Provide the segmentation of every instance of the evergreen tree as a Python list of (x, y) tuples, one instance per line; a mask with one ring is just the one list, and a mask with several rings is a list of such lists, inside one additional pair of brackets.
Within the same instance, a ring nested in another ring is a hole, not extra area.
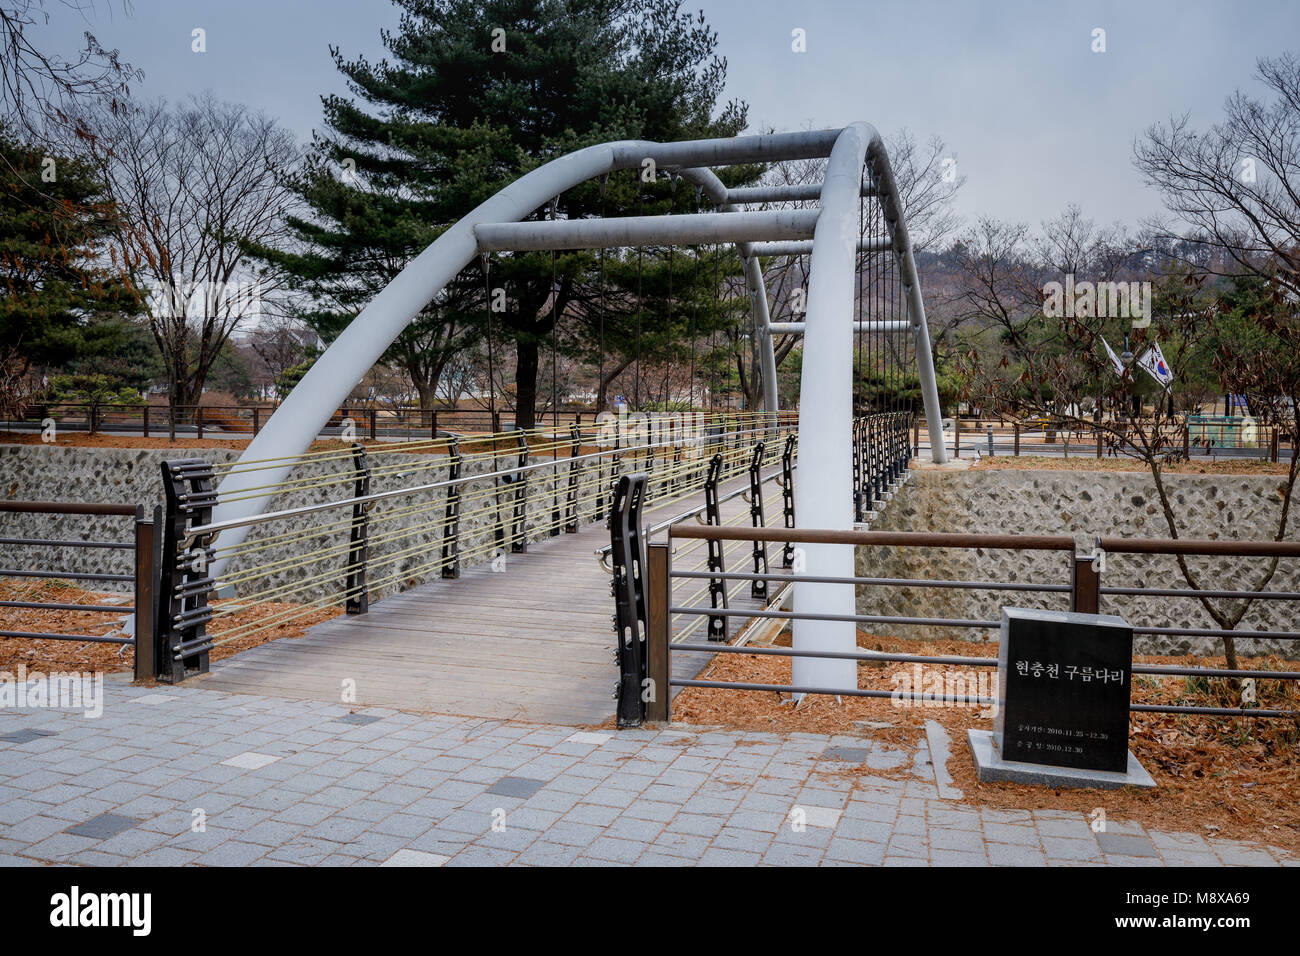
[(57, 366), (84, 355), (104, 354), (114, 348), (117, 326), (106, 318), (135, 314), (142, 309), (137, 295), (107, 252), (108, 240), (116, 228), (114, 210), (90, 165), (29, 146), (0, 128), (0, 355), (16, 355), (24, 366)]
[[(670, 140), (733, 135), (745, 127), (746, 107), (732, 101), (717, 109), (727, 64), (715, 52), (718, 38), (700, 16), (682, 14), (680, 4), (635, 0), (395, 0), (404, 12), (397, 32), (383, 34), (391, 58), (375, 63), (332, 52), (355, 97), (325, 97), (326, 132), (317, 137), (312, 162), (294, 184), (315, 215), (292, 223), (304, 250), (263, 252), (292, 270), (319, 307), (304, 317), (327, 340), (442, 230), (526, 172), (573, 149), (616, 139)], [(593, 254), (510, 254), (493, 258), (487, 284), (478, 266), (466, 270), (413, 324), (384, 357), (404, 365), (421, 396), (431, 396), (449, 356), (485, 332), (486, 289), (504, 288), (509, 309), (491, 319), (497, 348), (509, 341), (515, 350), (517, 422), (534, 424), (540, 350), (561, 317), (592, 308)], [(634, 177), (611, 177), (607, 188), (590, 182), (561, 196), (553, 214), (562, 218), (659, 212), (668, 206), (693, 211), (693, 189), (673, 190), (668, 175), (643, 185)], [(594, 335), (598, 322), (575, 322), (578, 335)], [(732, 182), (755, 176), (753, 169), (733, 171)]]

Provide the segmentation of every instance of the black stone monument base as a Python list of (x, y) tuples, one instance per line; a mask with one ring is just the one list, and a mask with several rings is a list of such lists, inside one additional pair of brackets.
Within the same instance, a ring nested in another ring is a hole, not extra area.
[(1117, 789), (1127, 786), (1150, 788), (1156, 783), (1130, 750), (1128, 754), (1128, 769), (1125, 773), (1056, 766), (1006, 760), (999, 755), (994, 731), (969, 729), (967, 736), (976, 767), (978, 780), (982, 782), (1008, 782), (1034, 784), (1055, 787)]

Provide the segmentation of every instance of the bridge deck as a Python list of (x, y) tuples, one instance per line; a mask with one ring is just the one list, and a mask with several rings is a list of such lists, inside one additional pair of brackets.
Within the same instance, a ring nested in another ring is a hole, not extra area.
[[(431, 581), (372, 604), (366, 615), (339, 617), (312, 627), (303, 638), (277, 640), (216, 663), (201, 684), (207, 689), (339, 702), (344, 679), (355, 680), (357, 704), (407, 710), (581, 725), (598, 724), (613, 714), (612, 692), (617, 680), (609, 575), (595, 562), (593, 551), (609, 541), (603, 522), (530, 544), (526, 555), (508, 554), (505, 571), (493, 572), (487, 564), (465, 569), (460, 579)], [(702, 502), (700, 494), (646, 511), (647, 524), (670, 517)], [(674, 676), (694, 676), (713, 655), (674, 654)], [(707, 596), (691, 597), (706, 581), (689, 579), (677, 582), (674, 602), (707, 603)], [(675, 564), (685, 570), (704, 560), (699, 541), (678, 547)], [(749, 582), (732, 582), (732, 607), (759, 607), (749, 596)], [(766, 483), (768, 524), (779, 520), (779, 486)], [(722, 504), (723, 521), (747, 514), (749, 506), (739, 497)], [(748, 549), (727, 553), (728, 569), (750, 570)], [(703, 623), (690, 634), (690, 640), (705, 640)], [(723, 494), (740, 486), (741, 477), (721, 488)], [(741, 618), (731, 618), (732, 632), (744, 624)], [(691, 626), (693, 618), (680, 621), (678, 629)], [(778, 551), (768, 554), (775, 567)]]

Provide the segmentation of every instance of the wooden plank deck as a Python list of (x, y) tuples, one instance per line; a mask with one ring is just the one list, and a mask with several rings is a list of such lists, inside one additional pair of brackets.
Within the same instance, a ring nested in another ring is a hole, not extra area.
[[(339, 617), (312, 627), (303, 638), (274, 641), (217, 663), (199, 685), (212, 690), (340, 702), (345, 679), (355, 681), (357, 705), (585, 726), (600, 723), (614, 713), (612, 693), (617, 681), (609, 575), (599, 566), (592, 553), (610, 540), (603, 522), (578, 531), (530, 543), (527, 554), (507, 554), (504, 570), (494, 572), (488, 563), (465, 569), (458, 580), (435, 580), (372, 604), (366, 615)], [(712, 654), (674, 654), (674, 676), (694, 676), (713, 658)], [(674, 603), (708, 604), (707, 593), (693, 597), (708, 581), (689, 579), (676, 581)], [(680, 544), (673, 565), (684, 571), (704, 561), (703, 541)], [(646, 524), (673, 516), (703, 501), (700, 494), (647, 511)], [(756, 608), (761, 603), (749, 598), (749, 581), (731, 583), (733, 607)], [(739, 497), (722, 504), (724, 522), (736, 518), (748, 525), (748, 505)], [(727, 569), (751, 570), (748, 545), (740, 544), (727, 554)], [(768, 521), (779, 520), (779, 485), (767, 483)], [(691, 641), (706, 640), (703, 622), (688, 633)], [(678, 632), (703, 619), (694, 616), (676, 623)], [(724, 494), (748, 479), (741, 477), (722, 487)], [(768, 549), (773, 568), (779, 564), (779, 549)], [(743, 618), (730, 618), (732, 634), (743, 625)]]

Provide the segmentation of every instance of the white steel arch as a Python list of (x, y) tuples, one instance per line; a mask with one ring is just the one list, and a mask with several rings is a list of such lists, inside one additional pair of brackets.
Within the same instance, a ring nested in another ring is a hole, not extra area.
[[(241, 455), (240, 462), (285, 458), (283, 467), (228, 475), (220, 486), (224, 498), (244, 498), (217, 505), (212, 523), (246, 520), (264, 510), (269, 501), (239, 492), (284, 481), (293, 465), (287, 458), (304, 452), (363, 375), (426, 304), (483, 250), (498, 248), (577, 248), (611, 245), (735, 242), (743, 258), (763, 370), (765, 411), (777, 410), (773, 334), (756, 240), (812, 251), (805, 323), (779, 326), (779, 331), (802, 331), (805, 337), (800, 397), (800, 472), (805, 479), (796, 484), (796, 512), (800, 526), (846, 530), (852, 527), (851, 444), (854, 289), (859, 238), (857, 213), (864, 169), (871, 174), (869, 193), (879, 196), (907, 299), (909, 327), (914, 340), (933, 459), (945, 460), (936, 386), (922, 297), (897, 188), (881, 137), (871, 125), (859, 122), (842, 129), (667, 143), (624, 141), (585, 148), (557, 159), (519, 178), (448, 229), (372, 300), (315, 363)], [(724, 215), (691, 215), (526, 223), (519, 221), (567, 189), (614, 171), (640, 167), (647, 160), (698, 185)], [(764, 187), (728, 190), (708, 166), (828, 157), (825, 180), (820, 187)], [(844, 690), (857, 686), (853, 661), (794, 658), (794, 684)], [(842, 651), (856, 648), (852, 622), (797, 620), (794, 635), (795, 648)], [(795, 607), (824, 614), (854, 614), (854, 594), (849, 586), (797, 583)], [(852, 576), (855, 570), (851, 545), (807, 545), (806, 572), (818, 576)], [(818, 198), (817, 210), (736, 211), (740, 203)], [(241, 543), (249, 528), (246, 524), (222, 531), (223, 548)], [(211, 573), (219, 577), (224, 562), (216, 562)]]

